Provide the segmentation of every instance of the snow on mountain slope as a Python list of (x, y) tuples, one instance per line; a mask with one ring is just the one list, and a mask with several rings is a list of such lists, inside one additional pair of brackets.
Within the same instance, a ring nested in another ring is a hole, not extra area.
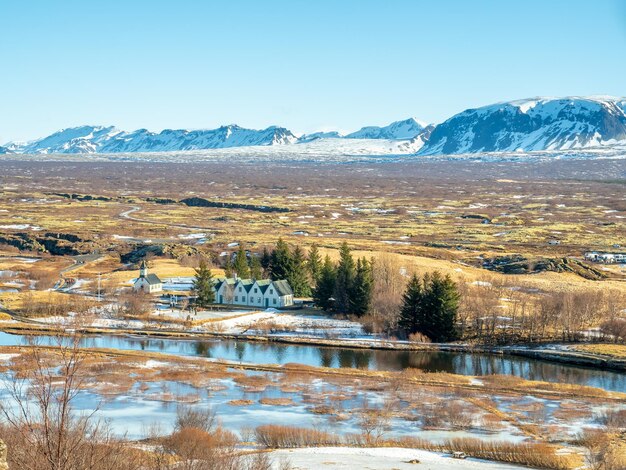
[(549, 150), (565, 150), (608, 145), (626, 141), (626, 113), (623, 99), (604, 97), (570, 97), (568, 98), (537, 98), (500, 103), (462, 112), (435, 127), (430, 136), (419, 152), (422, 155)]
[(364, 127), (357, 131), (346, 135), (345, 138), (364, 139), (385, 139), (408, 140), (413, 138), (419, 134), (426, 126), (426, 124), (413, 118), (394, 122), (389, 125), (384, 127), (372, 126)]
[(344, 136), (337, 131), (320, 131), (322, 132), (317, 132), (309, 134), (305, 134), (298, 138), (298, 143), (304, 143), (311, 142), (315, 140), (329, 138), (343, 138)]
[(6, 154), (13, 153), (12, 151), (5, 147), (1, 146), (0, 147), (0, 154)]
[(411, 153), (416, 153), (420, 151), (428, 141), (432, 133), (436, 126), (431, 124), (427, 126), (417, 135), (409, 141), (405, 141), (399, 144), (399, 149), (404, 150)]
[[(131, 132), (122, 131), (114, 127), (84, 126), (63, 130), (41, 139), (24, 143), (8, 143), (0, 152), (39, 154), (65, 153), (74, 154), (81, 153), (94, 154), (171, 152), (250, 147), (289, 147), (295, 143), (310, 146), (304, 149), (288, 151), (305, 155), (311, 153), (361, 155), (368, 152), (375, 156), (379, 155), (416, 153), (420, 155), (449, 155), (502, 152), (556, 151), (622, 145), (626, 145), (626, 98), (596, 97), (537, 98), (499, 103), (464, 111), (435, 126), (422, 123), (412, 118), (395, 122), (385, 127), (369, 126), (344, 136), (337, 132), (317, 132), (297, 138), (289, 129), (273, 126), (260, 130), (246, 129), (233, 124), (210, 130), (167, 130), (157, 133), (142, 129)], [(350, 144), (351, 139), (360, 141), (354, 145)]]
[(74, 128), (64, 129), (44, 138), (34, 141), (21, 144), (15, 144), (11, 147), (13, 151), (21, 153), (92, 153), (96, 152), (101, 144), (121, 132), (112, 126), (108, 127), (96, 126), (83, 126)]
[(278, 145), (294, 143), (297, 139), (289, 130), (273, 126), (263, 130), (245, 129), (235, 125), (230, 125), (211, 130), (165, 130), (157, 134), (144, 129), (131, 132), (125, 132), (112, 127), (85, 126), (63, 130), (44, 138), (23, 144), (13, 144), (11, 149), (20, 153), (106, 153), (129, 152), (156, 152), (222, 148), (264, 145)]
[(280, 145), (294, 143), (297, 139), (289, 130), (273, 126), (263, 130), (254, 130), (242, 128), (236, 125), (228, 125), (212, 130), (165, 130), (157, 134), (143, 129), (129, 133), (124, 133), (116, 136), (100, 148), (101, 153), (167, 151), (209, 149), (264, 145)]

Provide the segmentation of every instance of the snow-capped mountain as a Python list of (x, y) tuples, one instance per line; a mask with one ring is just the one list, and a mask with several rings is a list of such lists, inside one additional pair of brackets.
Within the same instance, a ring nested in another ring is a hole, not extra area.
[(113, 127), (85, 126), (63, 130), (44, 138), (23, 144), (15, 143), (8, 148), (19, 153), (108, 153), (131, 152), (156, 152), (223, 148), (247, 146), (278, 145), (294, 143), (297, 139), (288, 129), (273, 126), (263, 130), (244, 129), (236, 125), (231, 125), (212, 130), (164, 130), (158, 134), (144, 129), (131, 132), (122, 131)]
[(411, 139), (402, 143), (398, 145), (399, 149), (408, 151), (412, 153), (416, 153), (420, 151), (428, 141), (432, 133), (436, 126), (432, 124), (425, 127), (421, 132)]
[(500, 103), (461, 112), (435, 127), (430, 136), (419, 152), (424, 155), (549, 150), (563, 150), (594, 147), (614, 144), (619, 142), (626, 143), (626, 100), (607, 97), (570, 97), (566, 98), (537, 98)]
[(426, 124), (413, 118), (394, 122), (387, 126), (382, 127), (372, 126), (364, 127), (357, 131), (346, 135), (345, 138), (364, 139), (382, 139), (405, 140), (411, 139), (418, 135), (426, 126)]
[(113, 136), (121, 132), (113, 127), (91, 126), (81, 126), (76, 128), (64, 129), (52, 134), (47, 137), (33, 141), (24, 143), (11, 143), (6, 146), (11, 150), (18, 153), (92, 153), (97, 152), (99, 147)]
[[(84, 126), (62, 130), (42, 139), (24, 143), (14, 142), (0, 147), (0, 153), (50, 154), (55, 153), (133, 153), (168, 152), (264, 146), (277, 148), (289, 144), (299, 144), (288, 148), (293, 153), (307, 153), (303, 145), (326, 154), (333, 147), (339, 152), (351, 150), (361, 155), (368, 151), (373, 155), (395, 153), (400, 154), (437, 155), (491, 152), (506, 152), (557, 151), (621, 145), (626, 145), (626, 99), (606, 97), (568, 97), (564, 98), (536, 98), (500, 103), (461, 112), (438, 125), (427, 125), (413, 118), (395, 122), (385, 127), (369, 126), (344, 136), (338, 132), (318, 132), (297, 137), (289, 129), (273, 126), (260, 130), (246, 129), (233, 124), (210, 130), (166, 130), (156, 133), (144, 129), (128, 132), (111, 127)], [(351, 146), (349, 140), (362, 141)]]
[(299, 137), (298, 143), (305, 143), (320, 139), (332, 138), (335, 139), (345, 137), (337, 131), (321, 131), (309, 134), (305, 134)]

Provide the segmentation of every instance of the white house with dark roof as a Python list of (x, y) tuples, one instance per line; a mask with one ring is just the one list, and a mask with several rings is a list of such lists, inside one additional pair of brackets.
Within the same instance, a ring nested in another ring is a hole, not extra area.
[(215, 292), (216, 303), (265, 308), (275, 308), (291, 306), (294, 302), (293, 292), (289, 284), (286, 280), (276, 280), (278, 281), (266, 280), (240, 279), (236, 278), (221, 278), (217, 280), (214, 286)]
[(163, 288), (162, 282), (157, 275), (152, 273), (148, 273), (148, 269), (145, 261), (142, 261), (140, 268), (140, 275), (135, 281), (133, 285), (133, 290), (137, 292), (138, 291), (142, 291), (148, 293), (152, 293), (161, 292)]

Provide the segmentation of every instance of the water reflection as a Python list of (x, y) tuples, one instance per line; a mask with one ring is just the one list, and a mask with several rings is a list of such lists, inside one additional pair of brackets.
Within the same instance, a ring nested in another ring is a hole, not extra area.
[[(266, 364), (275, 363), (279, 364), (294, 363), (315, 366), (356, 368), (378, 370), (399, 370), (414, 368), (429, 372), (447, 372), (466, 375), (479, 375), (502, 374), (518, 376), (531, 380), (587, 385), (612, 390), (626, 392), (626, 374), (548, 362), (522, 357), (487, 354), (411, 351), (396, 351), (331, 348), (306, 345), (292, 345), (216, 339), (207, 341), (199, 341), (168, 339), (150, 339), (127, 336), (101, 336), (84, 337), (82, 345), (88, 347), (162, 352), (190, 356), (198, 356), (242, 362)], [(0, 332), (0, 345), (15, 345), (26, 344), (28, 338), (18, 335), (12, 335)], [(41, 344), (55, 344), (56, 339), (43, 336), (38, 339)]]

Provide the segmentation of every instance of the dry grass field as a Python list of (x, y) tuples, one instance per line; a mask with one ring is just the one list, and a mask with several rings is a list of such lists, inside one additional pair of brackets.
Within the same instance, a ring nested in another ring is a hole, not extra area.
[[(358, 256), (377, 257), (391, 252), (408, 272), (442, 271), (467, 284), (496, 285), (538, 294), (545, 292), (626, 292), (626, 268), (618, 265), (583, 264), (570, 269), (560, 261), (566, 259), (582, 263), (585, 250), (619, 251), (626, 238), (626, 204), (624, 171), (618, 161), (591, 160), (487, 163), (432, 161), (406, 163), (340, 164), (272, 164), (259, 167), (249, 164), (226, 165), (222, 163), (185, 164), (106, 162), (22, 162), (0, 161), (0, 270), (15, 271), (23, 286), (34, 280), (37, 289), (50, 288), (60, 277), (80, 279), (82, 291), (95, 291), (98, 273), (106, 288), (125, 287), (136, 274), (136, 260), (149, 253), (151, 270), (163, 278), (194, 275), (192, 257), (200, 254), (212, 257), (216, 275), (220, 275), (226, 253), (235, 251), (237, 242), (256, 252), (275, 243), (278, 237), (305, 248), (315, 243), (334, 258), (341, 243), (347, 241)], [(505, 274), (484, 268), (495, 259), (514, 259), (524, 259), (521, 274)], [(177, 201), (194, 196), (239, 207), (190, 207)], [(27, 289), (18, 287), (19, 292), (0, 292), (0, 301), (9, 306), (19, 305)], [(99, 251), (100, 257), (63, 272), (75, 262), (71, 256)], [(44, 258), (29, 264), (14, 257), (19, 254)], [(548, 270), (535, 267), (548, 260), (553, 264)], [(260, 206), (281, 211), (255, 210)], [(0, 279), (0, 290), (7, 280)]]

